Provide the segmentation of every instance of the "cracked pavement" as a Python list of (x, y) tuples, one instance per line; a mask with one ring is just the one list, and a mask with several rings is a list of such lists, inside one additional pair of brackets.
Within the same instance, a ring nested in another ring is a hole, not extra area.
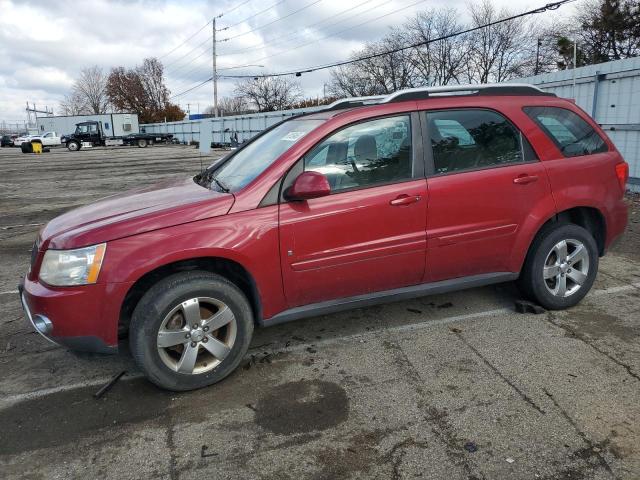
[[(257, 330), (243, 367), (214, 387), (183, 394), (160, 391), (141, 377), (124, 347), (118, 356), (76, 354), (46, 342), (25, 325), (15, 287), (28, 264), (30, 246), (40, 225), (63, 211), (135, 185), (198, 172), (201, 158), (193, 147), (165, 146), (142, 149), (129, 148), (95, 149), (71, 154), (61, 149), (37, 157), (6, 148), (0, 149), (0, 266), (0, 301), (4, 312), (0, 320), (0, 479), (96, 478), (221, 479), (373, 479), (638, 479), (640, 470), (640, 200), (634, 196), (628, 233), (620, 245), (602, 260), (595, 287), (580, 305), (570, 310), (537, 315), (514, 313), (513, 302), (519, 295), (511, 283), (334, 314)], [(125, 369), (128, 373), (97, 401), (93, 395), (109, 378)]]

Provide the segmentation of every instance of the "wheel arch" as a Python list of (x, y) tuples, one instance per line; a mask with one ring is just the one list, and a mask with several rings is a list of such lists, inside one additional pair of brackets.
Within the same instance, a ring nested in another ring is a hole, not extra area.
[(185, 271), (202, 270), (218, 274), (224, 277), (236, 285), (245, 294), (251, 305), (254, 317), (254, 321), (257, 325), (262, 317), (262, 304), (255, 279), (243, 265), (234, 260), (228, 258), (216, 256), (206, 256), (178, 260), (158, 266), (139, 277), (131, 286), (127, 292), (121, 305), (118, 326), (118, 337), (121, 338), (127, 335), (132, 314), (137, 304), (152, 285), (172, 274)]
[(598, 254), (602, 257), (605, 252), (606, 228), (606, 221), (604, 216), (598, 208), (590, 206), (576, 206), (554, 214), (540, 224), (531, 239), (527, 248), (527, 252), (520, 263), (520, 270), (531, 253), (531, 248), (542, 231), (554, 224), (570, 223), (578, 225), (584, 228), (594, 236), (598, 250)]

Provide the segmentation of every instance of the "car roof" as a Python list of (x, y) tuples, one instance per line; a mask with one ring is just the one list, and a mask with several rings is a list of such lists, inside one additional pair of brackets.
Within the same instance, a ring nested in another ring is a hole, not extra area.
[(386, 95), (379, 95), (344, 98), (327, 105), (324, 109), (299, 116), (294, 118), (320, 119), (325, 120), (356, 109), (406, 101), (425, 100), (431, 98), (456, 97), (494, 97), (511, 96), (528, 97), (535, 96), (556, 97), (554, 93), (546, 92), (532, 84), (516, 83), (504, 84), (478, 84), (452, 85), (432, 87), (424, 87), (405, 89)]

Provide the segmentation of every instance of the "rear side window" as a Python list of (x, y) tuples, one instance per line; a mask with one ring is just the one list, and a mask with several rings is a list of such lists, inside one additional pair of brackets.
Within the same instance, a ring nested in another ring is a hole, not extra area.
[(493, 111), (477, 109), (427, 112), (427, 122), (434, 160), (436, 174), (440, 174), (477, 169), (523, 162), (522, 140), (520, 132), (501, 115)]
[(524, 111), (554, 142), (565, 157), (572, 157), (593, 154), (608, 151), (607, 145), (603, 138), (585, 121), (578, 115), (572, 111), (556, 107), (525, 107)]

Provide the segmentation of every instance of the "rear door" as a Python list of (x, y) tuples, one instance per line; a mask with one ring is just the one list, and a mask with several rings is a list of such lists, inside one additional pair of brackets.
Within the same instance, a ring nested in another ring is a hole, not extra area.
[(418, 114), (405, 114), (360, 122), (335, 132), (311, 150), (290, 173), (285, 180), (285, 187), (303, 170), (317, 171), (327, 176), (332, 189), (331, 195), (302, 202), (280, 202), (280, 232), (282, 272), (286, 297), (290, 307), (381, 291), (421, 283), (425, 266), (427, 189), (424, 174), (422, 140)]
[(549, 185), (545, 170), (521, 132), (500, 113), (489, 109), (469, 108), (424, 112), (428, 143), (428, 175), (429, 197), (427, 235), (428, 239), (427, 280), (435, 281), (488, 273), (510, 271), (511, 258), (520, 229), (532, 212), (532, 207), (551, 198)]

